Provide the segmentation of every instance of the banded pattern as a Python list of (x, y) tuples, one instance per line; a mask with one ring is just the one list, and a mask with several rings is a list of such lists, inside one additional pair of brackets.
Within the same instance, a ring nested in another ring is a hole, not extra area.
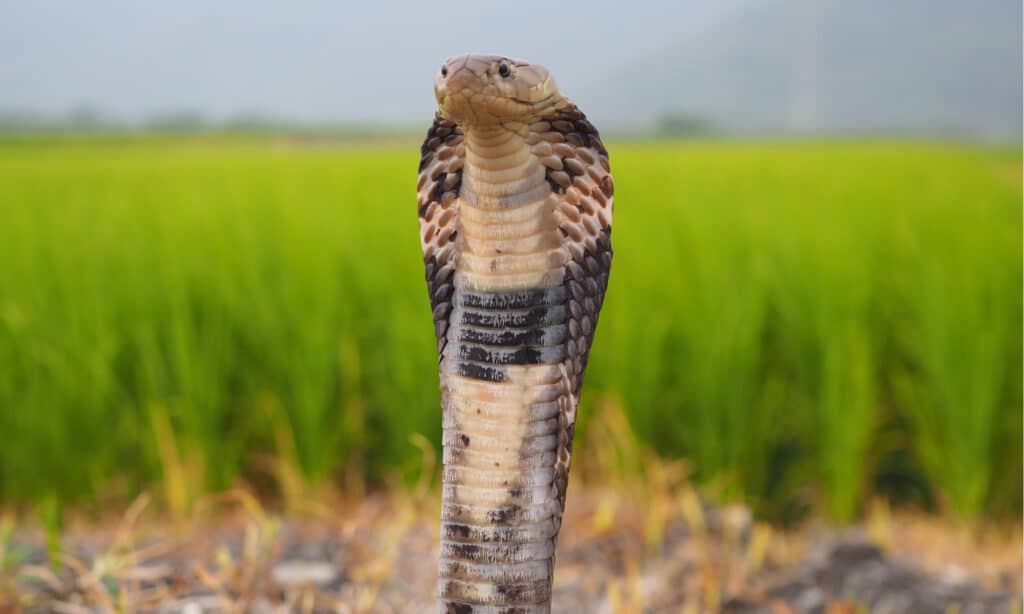
[(565, 340), (566, 326), (565, 289), (560, 287), (545, 289), (533, 289), (521, 291), (485, 292), (464, 291), (457, 295), (454, 312), (449, 316), (454, 322), (452, 341), (458, 345), (449, 346), (444, 355), (457, 363), (456, 372), (460, 375), (496, 382), (509, 381), (508, 373), (500, 367), (508, 365), (554, 364), (563, 360), (566, 354)]
[[(546, 612), (549, 608), (555, 546), (564, 505), (577, 400), (610, 269), (612, 186), (606, 153), (597, 132), (576, 107), (555, 90), (525, 109), (520, 107), (523, 88), (530, 82), (555, 87), (544, 69), (522, 62), (513, 64), (522, 81), (511, 86), (517, 97), (496, 101), (480, 96), (498, 77), (500, 57), (464, 56), (447, 60), (438, 91), (440, 111), (423, 144), (418, 188), (421, 238), (437, 338), (442, 398), (444, 461), (441, 521), (442, 539), (439, 584), (440, 611), (473, 612)], [(449, 100), (448, 86), (475, 96), (470, 102)], [(481, 119), (498, 108), (501, 121)]]

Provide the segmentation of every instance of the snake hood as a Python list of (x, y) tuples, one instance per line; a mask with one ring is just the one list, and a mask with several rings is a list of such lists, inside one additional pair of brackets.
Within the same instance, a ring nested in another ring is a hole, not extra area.
[(561, 106), (567, 103), (547, 69), (524, 60), (491, 55), (466, 54), (447, 58), (435, 78), (435, 94), (440, 112), (445, 118), (464, 126), (481, 126), (520, 121), (530, 121), (540, 116), (549, 108)]

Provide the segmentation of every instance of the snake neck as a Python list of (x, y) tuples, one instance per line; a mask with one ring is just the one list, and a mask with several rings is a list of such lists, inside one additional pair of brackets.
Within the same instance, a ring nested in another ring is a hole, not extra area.
[(567, 255), (561, 244), (556, 215), (557, 203), (545, 179), (545, 171), (520, 133), (505, 128), (466, 132), (466, 159), (458, 205), (453, 307), (441, 362), (444, 459), (439, 586), (440, 611), (469, 612), (545, 612), (549, 609), (556, 537), (561, 523), (562, 505), (556, 467), (565, 439), (565, 418), (572, 402), (565, 375), (567, 310), (564, 282)]
[(466, 162), (463, 174), (463, 186), (459, 199), (459, 237), (457, 241), (456, 287), (490, 291), (551, 287), (562, 284), (562, 266), (568, 258), (561, 244), (556, 215), (557, 203), (545, 180), (545, 169), (519, 132), (502, 128), (469, 132), (466, 136)]
[(509, 209), (546, 199), (548, 195), (539, 190), (544, 184), (542, 166), (532, 152), (521, 131), (497, 126), (496, 128), (469, 130), (466, 135), (466, 163), (462, 178), (470, 180), (461, 193), (463, 204), (490, 209)]

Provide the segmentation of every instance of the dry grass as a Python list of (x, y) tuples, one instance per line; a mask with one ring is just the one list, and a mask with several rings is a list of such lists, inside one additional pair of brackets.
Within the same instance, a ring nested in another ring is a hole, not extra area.
[[(146, 499), (140, 499), (116, 525), (76, 521), (66, 530), (60, 570), (38, 562), (11, 566), (0, 575), (0, 601), (62, 612), (85, 612), (86, 606), (117, 612), (134, 612), (161, 605), (194, 603), (233, 612), (249, 611), (261, 604), (276, 611), (310, 612), (319, 607), (342, 612), (396, 612), (430, 608), (434, 587), (434, 567), (438, 543), (437, 498), (431, 490), (423, 498), (400, 491), (367, 497), (360, 503), (325, 507), (300, 519), (269, 511), (241, 490), (204, 502), (194, 519), (170, 520), (146, 511)], [(566, 607), (609, 612), (665, 611), (671, 607), (686, 612), (717, 611), (730, 598), (747, 593), (805, 558), (809, 545), (821, 537), (821, 527), (785, 532), (751, 521), (745, 507), (708, 508), (692, 500), (686, 490), (673, 491), (663, 498), (638, 499), (618, 490), (577, 488), (571, 495), (560, 540), (555, 601)], [(1012, 589), (1020, 591), (1020, 528), (1007, 533), (990, 528), (981, 532), (955, 528), (932, 518), (898, 514), (886, 529), (889, 553), (921, 562), (937, 573), (960, 573), (981, 579), (994, 589), (1007, 590), (1006, 578), (1013, 578)], [(281, 583), (274, 569), (304, 547), (334, 552), (324, 557), (340, 581), (318, 586), (315, 582)], [(8, 530), (6, 544), (43, 543), (39, 529)]]
[[(365, 496), (359, 488), (349, 493), (319, 491), (314, 494), (300, 481), (285, 491), (295, 498), (267, 507), (245, 489), (194, 499), (183, 513), (167, 515), (177, 508), (153, 505), (149, 496), (141, 496), (115, 520), (72, 516), (65, 528), (59, 569), (38, 560), (45, 537), (41, 529), (19, 524), (10, 512), (0, 518), (0, 603), (22, 604), (0, 612), (18, 612), (39, 606), (55, 612), (84, 613), (87, 606), (114, 612), (135, 612), (160, 605), (194, 603), (237, 613), (264, 606), (273, 612), (309, 612), (322, 608), (340, 612), (412, 612), (431, 608), (438, 535), (435, 453), (424, 438), (415, 442), (424, 452), (419, 477), (412, 488), (396, 479), (388, 490)], [(732, 597), (757, 593), (757, 587), (805, 559), (813, 544), (836, 531), (817, 524), (786, 532), (755, 521), (744, 506), (709, 507), (687, 480), (685, 464), (658, 458), (632, 437), (616, 404), (605, 400), (582, 441), (560, 540), (555, 599), (562, 609), (611, 612), (661, 611), (716, 612)], [(865, 535), (893, 556), (913, 559), (936, 573), (969, 575), (998, 590), (1021, 590), (1021, 527), (969, 526), (909, 512), (892, 512), (886, 504), (874, 503), (864, 526), (848, 529)], [(308, 559), (310, 551), (336, 578), (322, 582), (283, 581), (280, 562)], [(845, 602), (832, 604), (830, 612), (853, 606)], [(18, 561), (32, 547), (36, 554)]]

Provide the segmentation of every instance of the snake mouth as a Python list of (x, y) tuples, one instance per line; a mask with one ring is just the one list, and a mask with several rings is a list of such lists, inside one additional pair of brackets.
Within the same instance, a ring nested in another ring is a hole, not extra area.
[(526, 100), (519, 98), (513, 97), (509, 99), (516, 102), (526, 106), (541, 107), (545, 107), (549, 102), (553, 100), (555, 96), (551, 94), (539, 100), (534, 101)]
[(552, 94), (538, 100), (529, 100), (512, 96), (496, 96), (479, 93), (467, 94), (463, 92), (447, 93), (438, 97), (438, 110), (446, 119), (462, 125), (476, 125), (503, 124), (510, 121), (530, 121), (540, 116), (549, 108), (557, 103), (558, 96)]

